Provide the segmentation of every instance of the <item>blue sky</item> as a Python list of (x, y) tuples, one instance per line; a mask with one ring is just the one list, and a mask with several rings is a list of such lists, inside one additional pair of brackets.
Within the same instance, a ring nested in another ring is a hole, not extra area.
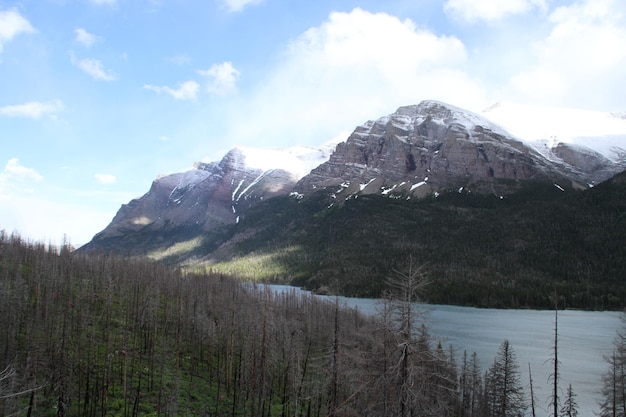
[(109, 223), (121, 205), (146, 193), (156, 176), (190, 169), (194, 161), (216, 161), (235, 145), (270, 147), (322, 144), (338, 137), (345, 139), (354, 126), (393, 112), (397, 107), (432, 98), (477, 111), (499, 101), (620, 112), (626, 111), (626, 2), (620, 0), (403, 0), (370, 1), (336, 0), (0, 0), (0, 228), (36, 240), (59, 242), (65, 233), (74, 244), (84, 243)]

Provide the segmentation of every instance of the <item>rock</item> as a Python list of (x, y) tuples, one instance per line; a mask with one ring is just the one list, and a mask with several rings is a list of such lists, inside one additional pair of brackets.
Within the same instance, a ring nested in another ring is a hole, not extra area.
[(395, 113), (357, 127), (344, 144), (339, 144), (327, 162), (314, 169), (296, 185), (296, 191), (303, 193), (322, 187), (332, 186), (355, 181), (366, 184), (376, 177), (380, 180), (383, 188), (403, 183), (415, 185), (425, 181), (433, 191), (472, 183), (478, 191), (496, 190), (505, 191), (498, 180), (558, 179), (569, 176), (562, 169), (525, 144), (512, 138), (506, 131), (478, 115), (436, 101), (426, 101), (414, 106), (400, 107)]

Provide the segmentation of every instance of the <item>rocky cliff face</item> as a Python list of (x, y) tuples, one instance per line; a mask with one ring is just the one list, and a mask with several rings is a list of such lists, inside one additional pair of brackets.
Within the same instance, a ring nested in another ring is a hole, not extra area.
[[(423, 193), (425, 189), (434, 191), (461, 186), (471, 186), (477, 191), (506, 192), (511, 183), (502, 180), (522, 181), (526, 180), (543, 179), (563, 182), (563, 186), (570, 186), (571, 180), (583, 182), (586, 178), (582, 171), (567, 170), (562, 166), (546, 158), (534, 149), (515, 139), (503, 129), (478, 115), (436, 101), (425, 101), (418, 105), (401, 107), (393, 114), (365, 124), (357, 128), (344, 143), (339, 144), (329, 161), (316, 168), (296, 185), (297, 191), (303, 193), (321, 187), (353, 184), (379, 184), (381, 192), (400, 187), (413, 193)], [(572, 163), (575, 156), (569, 154)]]
[(193, 170), (160, 177), (154, 181), (150, 189), (145, 195), (122, 206), (109, 226), (95, 236), (94, 241), (126, 235), (149, 227), (156, 230), (178, 227), (194, 227), (201, 231), (211, 230), (221, 225), (235, 223), (241, 212), (257, 201), (290, 192), (298, 178), (295, 174), (281, 169), (264, 170), (260, 168), (250, 167), (242, 150), (236, 148), (227, 153), (219, 163), (195, 163)]

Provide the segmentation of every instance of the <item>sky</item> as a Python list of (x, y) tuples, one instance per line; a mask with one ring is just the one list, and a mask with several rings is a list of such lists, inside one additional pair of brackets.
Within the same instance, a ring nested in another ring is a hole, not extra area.
[(439, 100), (477, 112), (501, 101), (537, 106), (555, 106), (607, 112), (626, 112), (626, 1), (615, 0), (251, 0), (0, 0), (0, 229), (36, 241), (59, 243), (65, 236), (74, 245), (85, 243), (111, 221), (120, 206), (146, 193), (159, 175), (185, 171), (196, 161), (216, 161), (236, 145), (256, 147), (318, 146), (333, 140), (345, 140), (356, 126), (426, 99)]

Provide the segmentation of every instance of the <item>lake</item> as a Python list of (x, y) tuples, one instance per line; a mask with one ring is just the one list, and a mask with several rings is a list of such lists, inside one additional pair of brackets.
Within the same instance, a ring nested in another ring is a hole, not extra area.
[[(550, 416), (549, 400), (552, 388), (549, 377), (553, 370), (554, 319), (556, 314), (551, 310), (487, 309), (441, 305), (418, 304), (425, 313), (425, 319), (432, 336), (447, 346), (452, 345), (461, 360), (464, 349), (470, 355), (476, 351), (483, 371), (490, 367), (502, 342), (508, 339), (519, 363), (522, 382), (525, 386), (529, 386), (528, 367), (530, 363), (536, 402), (536, 416)], [(560, 394), (563, 399), (570, 383), (573, 388), (581, 417), (594, 416), (599, 409), (597, 403), (600, 398), (601, 378), (609, 367), (603, 357), (612, 354), (616, 332), (622, 327), (621, 312), (597, 312), (562, 310), (558, 312), (558, 350), (560, 366)], [(356, 308), (365, 314), (375, 314), (380, 300), (339, 297), (340, 303), (346, 306)], [(275, 291), (293, 290), (293, 287), (273, 285)], [(328, 296), (319, 297), (334, 299)]]

